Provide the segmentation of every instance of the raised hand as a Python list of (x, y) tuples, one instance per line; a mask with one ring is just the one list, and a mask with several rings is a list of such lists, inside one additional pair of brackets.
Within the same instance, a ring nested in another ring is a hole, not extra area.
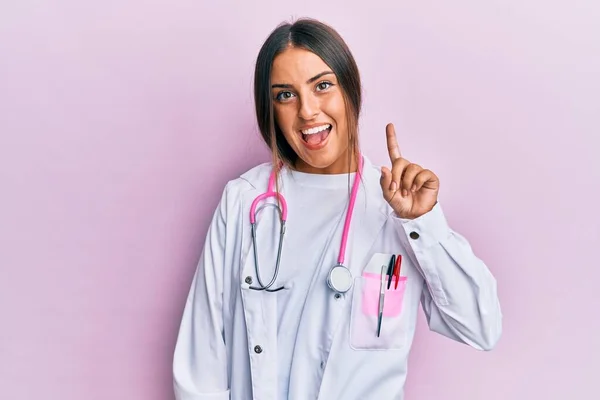
[(430, 211), (437, 203), (439, 188), (439, 179), (433, 172), (409, 161), (402, 157), (393, 124), (389, 123), (386, 127), (387, 146), (392, 168), (382, 167), (381, 184), (384, 198), (390, 205), (398, 216), (402, 218), (414, 219)]

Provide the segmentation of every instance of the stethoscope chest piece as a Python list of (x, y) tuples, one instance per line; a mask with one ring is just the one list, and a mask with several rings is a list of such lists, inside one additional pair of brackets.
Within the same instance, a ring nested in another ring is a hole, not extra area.
[(346, 293), (352, 287), (353, 281), (352, 275), (348, 268), (340, 264), (336, 264), (330, 271), (327, 279), (327, 283), (329, 287), (333, 290), (338, 293)]

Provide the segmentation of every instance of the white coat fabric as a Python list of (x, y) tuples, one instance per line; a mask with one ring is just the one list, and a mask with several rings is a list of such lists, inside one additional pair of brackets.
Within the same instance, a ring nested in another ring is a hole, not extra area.
[[(398, 218), (383, 197), (380, 185), (380, 169), (365, 159), (363, 177), (356, 201), (348, 241), (346, 263), (354, 278), (353, 288), (343, 296), (336, 295), (327, 285), (324, 278), (331, 267), (336, 264), (343, 220), (330, 245), (336, 249), (317, 266), (308, 290), (295, 341), (290, 375), (288, 399), (402, 400), (409, 352), (414, 335), (419, 304), (423, 307), (431, 330), (480, 350), (492, 350), (501, 335), (502, 317), (494, 278), (484, 263), (475, 255), (466, 239), (449, 227), (439, 203), (428, 213), (411, 221)], [(251, 290), (247, 282), (257, 283), (254, 263), (249, 216), (251, 202), (266, 190), (272, 166), (266, 162), (227, 184), (207, 234), (205, 245), (188, 295), (175, 348), (173, 367), (176, 400), (276, 400), (278, 391), (277, 294)], [(371, 310), (378, 300), (380, 268), (394, 254), (402, 254), (401, 284), (386, 293), (384, 315), (380, 337), (376, 337), (377, 315)], [(270, 280), (275, 262), (278, 225), (266, 226), (259, 223), (257, 238), (262, 280)], [(283, 252), (292, 244), (284, 241)]]

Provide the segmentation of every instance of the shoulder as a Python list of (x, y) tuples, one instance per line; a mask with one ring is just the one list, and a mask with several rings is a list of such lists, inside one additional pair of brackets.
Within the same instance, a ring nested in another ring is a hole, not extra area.
[(261, 188), (262, 186), (266, 186), (267, 183), (272, 170), (272, 162), (257, 165), (246, 171), (236, 178), (232, 179), (227, 183), (226, 188), (231, 191), (241, 191)]
[(373, 181), (378, 183), (381, 176), (381, 168), (379, 165), (373, 164), (367, 156), (363, 155), (364, 162), (363, 171), (363, 175), (366, 180)]
[(384, 199), (380, 181), (381, 179), (381, 166), (374, 164), (364, 155), (363, 180), (364, 190), (365, 190), (369, 204), (378, 208), (385, 209), (386, 214), (391, 212), (391, 208), (385, 199)]
[(251, 198), (256, 197), (257, 190), (266, 190), (268, 184), (268, 180), (272, 167), (272, 163), (264, 163), (253, 167), (239, 176), (230, 180), (226, 183), (216, 210), (222, 221), (233, 221), (243, 209), (243, 204)]
[(375, 192), (374, 194), (381, 194), (381, 186), (380, 182), (381, 174), (381, 166), (374, 164), (365, 156), (364, 156), (363, 176), (363, 180), (369, 189)]
[(272, 163), (268, 162), (257, 165), (239, 175), (239, 176), (228, 181), (225, 186), (223, 193), (223, 197), (232, 200), (232, 199), (238, 201), (243, 198), (245, 193), (263, 189), (267, 187), (270, 174), (272, 170)]

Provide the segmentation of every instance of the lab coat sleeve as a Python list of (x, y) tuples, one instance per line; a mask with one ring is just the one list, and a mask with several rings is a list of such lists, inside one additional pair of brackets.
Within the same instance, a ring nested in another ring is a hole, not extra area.
[(468, 241), (449, 227), (442, 210), (441, 206), (438, 202), (431, 211), (413, 220), (401, 219), (394, 215), (401, 238), (410, 250), (409, 254), (425, 280), (421, 301), (430, 329), (452, 339), (469, 345), (479, 350), (491, 350), (500, 338), (502, 329), (502, 315), (498, 298), (496, 280), (483, 262), (474, 254)]
[(223, 307), (223, 285), (226, 230), (226, 189), (220, 203), (214, 214), (208, 230), (203, 249), (188, 293), (176, 343), (173, 361), (173, 381), (176, 400), (230, 400), (227, 371), (226, 344), (224, 340)]

